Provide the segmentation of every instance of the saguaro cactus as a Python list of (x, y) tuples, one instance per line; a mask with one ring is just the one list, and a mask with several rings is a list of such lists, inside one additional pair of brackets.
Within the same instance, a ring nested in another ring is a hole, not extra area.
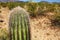
[(11, 12), (9, 20), (10, 33), (10, 40), (30, 40), (30, 28), (29, 25), (30, 27), (29, 22), (29, 17), (27, 13), (23, 8), (17, 7), (15, 8), (11, 11)]

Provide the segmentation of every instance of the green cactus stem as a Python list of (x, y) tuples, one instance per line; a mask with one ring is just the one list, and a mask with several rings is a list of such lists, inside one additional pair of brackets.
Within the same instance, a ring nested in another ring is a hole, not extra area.
[(10, 30), (9, 28), (10, 32), (10, 40), (30, 40), (30, 30), (29, 17), (28, 12), (26, 12), (23, 8), (17, 7), (13, 9), (10, 13), (9, 24), (9, 26)]

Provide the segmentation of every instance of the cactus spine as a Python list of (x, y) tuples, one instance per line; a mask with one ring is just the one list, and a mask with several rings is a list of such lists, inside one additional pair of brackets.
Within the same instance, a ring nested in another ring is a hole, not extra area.
[(16, 7), (16, 12), (14, 8), (14, 11), (11, 12), (9, 22), (10, 26), (9, 24), (10, 28), (10, 40), (30, 40), (30, 30), (29, 25), (30, 27), (29, 23), (28, 14), (27, 16), (26, 12), (22, 9), (19, 10), (19, 6), (17, 9)]

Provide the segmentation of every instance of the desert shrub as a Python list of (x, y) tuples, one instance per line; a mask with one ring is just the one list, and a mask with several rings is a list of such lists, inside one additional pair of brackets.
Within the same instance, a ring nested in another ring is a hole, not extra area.
[(8, 5), (5, 3), (1, 2), (0, 4), (2, 7), (6, 7)]
[(8, 5), (9, 9), (13, 9), (12, 8), (16, 7), (17, 4), (13, 2), (7, 2), (7, 7)]
[[(10, 9), (11, 9), (17, 6), (20, 6), (24, 8), (25, 5), (29, 7), (26, 8), (29, 13), (30, 11), (30, 16), (35, 17), (44, 13), (45, 12), (56, 12), (56, 8), (59, 7), (60, 7), (60, 3), (51, 3), (44, 1), (36, 3), (34, 2), (29, 3), (31, 2), (8, 2), (4, 3), (0, 2), (0, 7), (3, 6), (4, 7), (8, 6), (9, 8)], [(37, 7), (39, 7), (38, 10), (39, 11), (36, 11)], [(57, 6), (56, 7), (56, 5), (57, 5)], [(58, 9), (59, 11), (59, 8)], [(46, 10), (45, 11), (45, 9), (46, 9)]]
[(58, 26), (60, 26), (60, 11), (59, 13), (60, 9), (58, 9), (53, 12), (55, 12), (54, 17), (52, 20), (52, 24)]
[(35, 11), (37, 7), (37, 3), (29, 3), (27, 4), (28, 6), (28, 12), (30, 12), (30, 15), (34, 17), (36, 17), (36, 15)]
[(7, 32), (6, 28), (0, 28), (0, 40), (9, 40), (8, 32)]

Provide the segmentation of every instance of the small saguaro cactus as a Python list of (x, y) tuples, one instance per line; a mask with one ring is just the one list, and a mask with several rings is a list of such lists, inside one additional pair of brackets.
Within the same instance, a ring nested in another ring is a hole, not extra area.
[(29, 25), (30, 27), (29, 22), (29, 15), (27, 13), (29, 12), (26, 12), (23, 8), (19, 7), (17, 7), (13, 9), (10, 13), (9, 23), (9, 27), (10, 29), (9, 28), (10, 32), (10, 40), (30, 40), (30, 29)]

